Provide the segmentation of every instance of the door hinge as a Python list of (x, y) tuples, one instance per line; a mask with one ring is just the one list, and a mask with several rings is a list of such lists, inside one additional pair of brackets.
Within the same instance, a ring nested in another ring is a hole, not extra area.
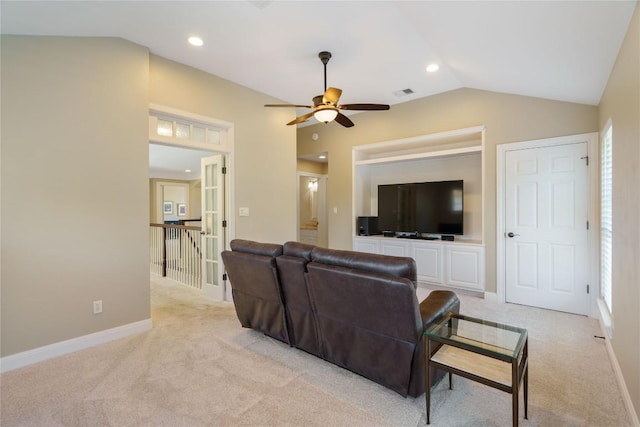
[(586, 223), (586, 229), (589, 230), (590, 225), (588, 220)]
[(227, 274), (225, 273), (223, 273), (222, 278), (223, 281), (226, 281), (227, 279)]
[(587, 294), (591, 293), (590, 292), (590, 287), (588, 283), (587, 285)]
[(222, 227), (227, 227), (227, 220), (223, 220), (222, 223)]
[(586, 161), (586, 166), (589, 166), (589, 156), (585, 156), (581, 157), (581, 159), (585, 159)]
[(227, 168), (223, 166), (222, 169), (222, 174), (226, 174), (227, 172)]

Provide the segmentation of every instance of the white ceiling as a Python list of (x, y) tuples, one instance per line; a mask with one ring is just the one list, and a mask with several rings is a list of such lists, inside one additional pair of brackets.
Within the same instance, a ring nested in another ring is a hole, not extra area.
[(149, 176), (152, 178), (175, 179), (180, 180), (191, 180), (200, 179), (200, 171), (201, 167), (200, 162), (201, 158), (211, 156), (212, 152), (154, 144), (149, 144)]
[[(323, 67), (317, 55), (325, 49), (334, 54), (327, 67), (328, 86), (343, 88), (341, 103), (385, 103), (391, 105), (463, 87), (524, 95), (594, 105), (598, 104), (630, 21), (636, 1), (294, 1), (263, 0), (243, 1), (4, 1), (0, 3), (2, 34), (12, 34), (121, 37), (148, 47), (152, 53), (198, 68), (290, 103), (307, 104), (324, 90)], [(199, 48), (188, 45), (185, 39), (192, 35), (203, 37), (205, 45)], [(425, 73), (425, 66), (437, 62), (441, 69), (435, 73)], [(393, 94), (409, 87), (415, 94), (399, 97)]]

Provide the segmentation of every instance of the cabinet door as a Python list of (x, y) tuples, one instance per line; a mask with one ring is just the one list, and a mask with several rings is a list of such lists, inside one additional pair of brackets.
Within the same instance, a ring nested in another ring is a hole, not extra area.
[(479, 290), (484, 291), (484, 263), (483, 248), (478, 246), (451, 245), (445, 247), (446, 265), (446, 273), (445, 281), (447, 285), (475, 290)]
[(422, 281), (437, 284), (443, 284), (443, 248), (442, 244), (413, 243), (411, 253), (416, 262), (418, 281)]
[(408, 243), (394, 239), (390, 239), (389, 241), (382, 240), (380, 243), (381, 254), (387, 255), (398, 256), (409, 256)]
[(377, 254), (379, 253), (379, 243), (377, 239), (373, 239), (364, 237), (353, 237), (353, 251), (372, 253)]

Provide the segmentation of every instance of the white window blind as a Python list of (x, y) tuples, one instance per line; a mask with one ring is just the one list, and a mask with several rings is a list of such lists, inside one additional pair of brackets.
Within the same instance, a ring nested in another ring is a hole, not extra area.
[(612, 171), (613, 167), (612, 160), (612, 126), (609, 122), (602, 135), (601, 146), (601, 173), (600, 177), (601, 191), (601, 218), (600, 239), (601, 243), (600, 258), (601, 262), (600, 271), (600, 294), (605, 303), (610, 313), (612, 313), (612, 230), (613, 226), (612, 221)]

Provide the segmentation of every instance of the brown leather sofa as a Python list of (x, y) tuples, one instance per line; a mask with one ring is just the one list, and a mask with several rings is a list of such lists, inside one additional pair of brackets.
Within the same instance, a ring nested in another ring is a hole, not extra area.
[(242, 326), (260, 331), (274, 338), (284, 342), (290, 344), (286, 319), (284, 302), (276, 265), (276, 257), (282, 255), (282, 245), (255, 242), (244, 240), (235, 240), (230, 243), (232, 251), (223, 251), (222, 256), (228, 277), (232, 284), (232, 293), (236, 312)]
[[(433, 322), (448, 312), (459, 313), (460, 302), (454, 292), (434, 290), (421, 304), (416, 297), (416, 264), (412, 258), (380, 255), (322, 248), (295, 242), (288, 242), (281, 246), (244, 240), (233, 240), (230, 251), (221, 252), (232, 288), (236, 312), (243, 327), (255, 329), (286, 343), (352, 371), (393, 390), (404, 396), (420, 396), (424, 391), (425, 353), (423, 331)], [(431, 376), (433, 385), (443, 376), (443, 372), (433, 370)]]

